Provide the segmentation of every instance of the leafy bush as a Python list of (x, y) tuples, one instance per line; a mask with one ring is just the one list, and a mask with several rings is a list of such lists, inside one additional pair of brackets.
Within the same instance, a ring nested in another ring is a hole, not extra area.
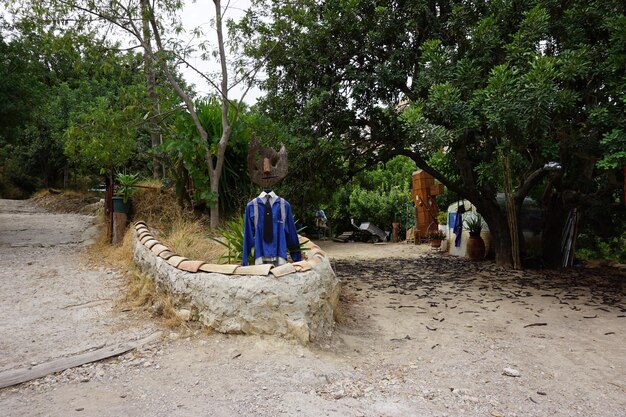
[(413, 208), (410, 189), (411, 175), (416, 168), (414, 162), (405, 157), (397, 157), (384, 164), (380, 164), (368, 171), (361, 172), (345, 190), (338, 193), (341, 197), (336, 200), (337, 206), (335, 210), (336, 215), (347, 216), (358, 222), (369, 221), (386, 230), (391, 229), (391, 224), (396, 221), (400, 222), (404, 228), (412, 227), (413, 217)]
[[(244, 235), (244, 216), (236, 217), (225, 223), (227, 224), (217, 230), (218, 234), (222, 236), (218, 238), (211, 237), (212, 240), (222, 245), (228, 250), (227, 254), (220, 257), (221, 260), (228, 264), (234, 264), (241, 263), (243, 257)], [(248, 262), (250, 265), (254, 265), (254, 249), (253, 247), (248, 257)]]
[(616, 236), (608, 238), (599, 238), (595, 236), (591, 236), (586, 234), (582, 234), (579, 236), (577, 244), (579, 247), (576, 251), (576, 257), (581, 260), (602, 259), (611, 260), (622, 263), (626, 263), (626, 231), (620, 236)]

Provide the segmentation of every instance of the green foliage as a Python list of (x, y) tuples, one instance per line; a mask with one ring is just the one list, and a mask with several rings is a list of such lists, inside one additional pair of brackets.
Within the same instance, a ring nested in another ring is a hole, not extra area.
[(392, 221), (400, 221), (406, 229), (411, 226), (412, 214), (407, 215), (407, 206), (412, 206), (410, 189), (411, 175), (416, 169), (414, 162), (405, 157), (397, 157), (384, 164), (379, 164), (373, 169), (360, 172), (345, 190), (350, 190), (348, 200), (343, 200), (343, 204), (347, 204), (347, 208), (340, 207), (341, 201), (337, 201), (336, 211), (354, 218), (356, 222), (370, 221), (384, 229), (390, 229)]
[(463, 221), (464, 229), (468, 230), (471, 235), (475, 236), (479, 235), (484, 228), (484, 223), (483, 219), (480, 214), (476, 213), (472, 213)]
[(599, 144), (605, 149), (605, 155), (598, 163), (598, 168), (609, 169), (618, 169), (626, 166), (626, 133), (624, 130), (616, 128), (605, 134)]
[[(225, 159), (224, 169), (220, 182), (218, 194), (212, 191), (206, 162), (207, 154), (206, 150), (207, 146), (199, 135), (193, 122), (187, 113), (181, 110), (175, 114), (173, 122), (170, 127), (171, 132), (160, 149), (168, 156), (172, 168), (170, 173), (175, 179), (180, 193), (190, 192), (193, 200), (197, 203), (202, 203), (210, 207), (217, 201), (219, 195), (221, 205), (228, 211), (232, 212), (241, 208), (243, 199), (242, 195), (248, 195), (249, 183), (245, 164), (250, 134), (245, 123), (246, 114), (241, 115), (234, 127), (231, 136)], [(213, 97), (208, 99), (197, 101), (195, 107), (202, 126), (208, 134), (208, 145), (211, 155), (217, 154), (217, 145), (222, 134), (221, 109), (218, 99)], [(193, 188), (189, 190), (185, 190), (187, 179), (191, 180)]]
[(581, 234), (577, 243), (578, 247), (576, 251), (576, 257), (581, 260), (592, 260), (596, 259), (611, 260), (621, 263), (626, 263), (626, 233), (623, 232), (621, 235), (605, 238), (600, 238), (587, 234)]
[[(232, 264), (238, 264), (242, 263), (244, 239), (244, 219), (242, 216), (228, 220), (225, 226), (217, 229), (217, 234), (221, 237), (211, 237), (212, 240), (225, 247), (228, 251), (228, 253), (219, 258), (225, 262), (223, 263)], [(250, 265), (254, 264), (254, 249), (253, 247), (247, 261)]]
[(443, 225), (447, 225), (448, 223), (448, 215), (447, 211), (439, 211), (437, 215), (437, 220), (438, 224)]
[(119, 173), (116, 175), (116, 179), (120, 186), (117, 191), (117, 195), (123, 197), (124, 204), (127, 204), (129, 199), (137, 192), (136, 186), (139, 180), (138, 174), (131, 174)]
[[(145, 170), (145, 147), (142, 142), (147, 139), (143, 131), (145, 108), (145, 80), (138, 68), (142, 58), (134, 53), (118, 52), (114, 46), (88, 30), (76, 19), (69, 28), (62, 21), (48, 18), (38, 6), (33, 8), (22, 8), (15, 14), (11, 25), (4, 25), (0, 31), (0, 48), (4, 59), (0, 63), (0, 165), (4, 164), (2, 154), (9, 149), (15, 162), (6, 172), (8, 181), (27, 191), (31, 191), (40, 186), (67, 186), (78, 183), (84, 175), (97, 179), (100, 169), (134, 165)], [(2, 40), (5, 33), (10, 33), (10, 45)]]
[(97, 170), (101, 168), (121, 168), (135, 155), (137, 144), (138, 128), (140, 124), (141, 116), (132, 104), (120, 102), (117, 97), (112, 95), (96, 97), (91, 103), (83, 103), (84, 107), (79, 112), (75, 113), (64, 135), (65, 145), (65, 152), (72, 162), (86, 170)]

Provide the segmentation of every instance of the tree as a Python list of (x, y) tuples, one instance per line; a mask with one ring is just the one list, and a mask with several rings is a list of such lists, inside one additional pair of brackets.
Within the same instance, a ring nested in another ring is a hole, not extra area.
[[(184, 200), (194, 203), (200, 203), (209, 206), (214, 203), (215, 194), (211, 192), (210, 180), (204, 160), (204, 156), (206, 152), (206, 144), (198, 137), (196, 128), (192, 120), (182, 110), (175, 113), (175, 118), (170, 124), (170, 131), (163, 145), (164, 154), (171, 158), (172, 176), (176, 181), (176, 187), (180, 203)], [(221, 206), (224, 212), (233, 212), (245, 204), (241, 200), (249, 195), (249, 182), (241, 177), (247, 177), (246, 158), (250, 133), (246, 128), (247, 113), (243, 112), (234, 126), (224, 160), (224, 172), (220, 181), (220, 193), (223, 197)], [(217, 147), (221, 129), (221, 104), (219, 99), (214, 97), (207, 100), (199, 100), (194, 103), (199, 120), (211, 139), (209, 146), (213, 148)], [(186, 187), (189, 183), (193, 187)]]
[(411, 175), (416, 169), (415, 163), (407, 157), (397, 156), (384, 164), (380, 163), (375, 167), (358, 173), (346, 188), (349, 193), (349, 213), (357, 222), (370, 221), (385, 230), (390, 230), (393, 222), (401, 222), (405, 228), (413, 222), (414, 212), (412, 208), (412, 200), (410, 188), (411, 182)]
[[(202, 57), (206, 58), (214, 51), (220, 66), (219, 81), (215, 81), (209, 76), (197, 70), (188, 59), (194, 49), (188, 45), (183, 44), (177, 35), (184, 31), (177, 16), (182, 7), (182, 2), (175, 0), (161, 0), (155, 1), (133, 0), (126, 2), (115, 0), (50, 0), (46, 2), (31, 2), (27, 0), (12, 0), (11, 3), (24, 4), (28, 7), (15, 8), (25, 13), (33, 13), (45, 16), (61, 24), (76, 20), (80, 22), (80, 26), (93, 30), (100, 26), (104, 32), (116, 31), (120, 35), (130, 36), (138, 45), (130, 46), (142, 48), (145, 57), (144, 68), (149, 95), (152, 108), (150, 112), (154, 117), (158, 111), (152, 91), (152, 81), (157, 71), (165, 79), (184, 105), (205, 145), (205, 158), (214, 203), (211, 207), (211, 228), (217, 227), (219, 220), (219, 185), (229, 139), (244, 99), (251, 85), (246, 88), (239, 100), (232, 100), (229, 95), (232, 87), (238, 84), (246, 85), (256, 74), (258, 67), (247, 70), (238, 67), (237, 77), (230, 81), (224, 37), (224, 11), (229, 7), (223, 8), (220, 0), (213, 0), (215, 15), (216, 50), (211, 52), (208, 42), (202, 42), (199, 47), (203, 49)], [(194, 106), (194, 93), (179, 78), (176, 71), (182, 65), (196, 71), (215, 88), (221, 104), (221, 127), (217, 147), (209, 146), (212, 140), (200, 121)], [(156, 144), (157, 140), (155, 126), (150, 126), (152, 142)], [(193, 29), (193, 35), (198, 37), (202, 36), (200, 29)], [(72, 18), (65, 18), (66, 14)]]
[[(211, 192), (213, 197), (211, 208), (211, 229), (219, 226), (219, 185), (224, 163), (226, 149), (242, 103), (248, 90), (246, 90), (238, 102), (229, 100), (230, 90), (226, 51), (225, 52), (223, 12), (220, 0), (213, 0), (215, 11), (215, 26), (221, 75), (219, 83), (213, 82), (211, 78), (199, 72), (207, 81), (217, 89), (221, 103), (221, 129), (216, 147), (211, 146), (211, 138), (199, 119), (191, 93), (178, 81), (170, 65), (181, 63), (196, 70), (187, 60), (185, 48), (179, 48), (179, 42), (164, 39), (165, 25), (159, 18), (163, 13), (171, 16), (183, 6), (180, 2), (164, 0), (159, 2), (142, 1), (140, 7), (132, 2), (126, 5), (116, 1), (104, 2), (88, 1), (83, 5), (74, 2), (73, 7), (85, 11), (103, 18), (130, 34), (140, 43), (149, 59), (155, 63), (184, 104), (205, 146), (205, 159), (209, 175)], [(150, 32), (145, 26), (141, 28), (135, 23), (139, 15), (143, 23), (147, 17), (154, 40), (154, 46), (149, 36)], [(177, 30), (183, 30), (177, 24)], [(236, 84), (243, 80), (236, 80)]]
[[(595, 179), (604, 174), (595, 170), (595, 163), (602, 155), (600, 142), (605, 134), (624, 126), (624, 10), (621, 2), (577, 1), (422, 1), (407, 2), (338, 0), (331, 2), (304, 0), (296, 4), (258, 0), (239, 27), (248, 54), (258, 59), (265, 56), (269, 46), (280, 42), (265, 65), (267, 79), (262, 85), (268, 96), (259, 104), (271, 117), (316, 140), (332, 140), (343, 144), (346, 159), (354, 169), (398, 155), (406, 155), (453, 191), (474, 203), (489, 225), (499, 265), (513, 264), (512, 237), (523, 248), (522, 234), (512, 228), (526, 196), (549, 184), (553, 191), (546, 204), (547, 220), (544, 232), (544, 256), (547, 263), (558, 261), (559, 234), (568, 209), (585, 206), (604, 187), (615, 186)], [(509, 180), (509, 212), (497, 204), (496, 193), (504, 189)], [(454, 168), (453, 175), (445, 175), (431, 161)], [(553, 171), (550, 162), (557, 161), (561, 169)]]

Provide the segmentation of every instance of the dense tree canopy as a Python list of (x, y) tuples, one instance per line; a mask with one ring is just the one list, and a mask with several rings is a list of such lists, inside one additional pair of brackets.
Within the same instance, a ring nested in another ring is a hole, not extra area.
[[(237, 32), (231, 45), (247, 54), (234, 60), (240, 67), (234, 78), (223, 77), (213, 97), (199, 98), (181, 79), (176, 65), (189, 65), (193, 50), (174, 36), (180, 31), (180, 2), (138, 0), (125, 4), (110, 0), (50, 1), (1, 0), (17, 13), (0, 27), (0, 194), (17, 196), (43, 185), (67, 184), (69, 178), (116, 168), (170, 176), (182, 197), (198, 207), (214, 205), (219, 194), (226, 212), (233, 212), (256, 191), (246, 183), (245, 157), (248, 139), (255, 134), (264, 145), (287, 145), (290, 163), (289, 178), (277, 189), (291, 201), (304, 221), (319, 207), (328, 208), (336, 221), (362, 216), (385, 224), (397, 216), (408, 190), (402, 181), (384, 182), (406, 168), (396, 157), (402, 155), (437, 178), (457, 197), (470, 198), (488, 222), (500, 265), (517, 264), (516, 255), (524, 243), (517, 222), (524, 198), (532, 195), (544, 208), (543, 257), (545, 264), (558, 264), (563, 223), (573, 208), (583, 213), (583, 242), (600, 242), (598, 252), (624, 241), (626, 221), (622, 190), (626, 155), (626, 80), (626, 21), (623, 3), (616, 0), (481, 1), (303, 0), (296, 2), (256, 0), (242, 21), (231, 25)], [(225, 95), (233, 84), (247, 83), (262, 64), (266, 75), (260, 84), (268, 94), (251, 110)], [(134, 36), (135, 44), (125, 51), (107, 38), (114, 27)], [(208, 56), (214, 53), (225, 64), (225, 52), (202, 42), (198, 46)], [(505, 207), (495, 196), (504, 191)]]
[[(624, 36), (626, 28), (622, 1), (398, 1), (348, 0), (304, 2), (257, 1), (240, 26), (240, 35), (250, 56), (261, 57), (271, 48), (275, 48), (266, 66), (268, 77), (263, 84), (268, 96), (260, 104), (272, 116), (315, 140), (333, 140), (342, 144), (345, 158), (356, 168), (403, 153), (458, 194), (471, 200), (485, 216), (494, 239), (497, 261), (503, 265), (512, 263), (511, 236), (506, 212), (496, 201), (496, 192), (504, 190), (507, 178), (512, 179), (511, 200), (518, 209), (529, 192), (541, 195), (546, 188), (544, 203), (547, 221), (544, 232), (546, 262), (554, 262), (560, 254), (552, 252), (569, 208), (589, 208), (603, 195), (611, 195), (620, 185), (615, 172), (596, 165), (610, 145), (622, 143), (625, 130), (625, 83)], [(550, 171), (545, 164), (556, 161), (562, 169)], [(441, 165), (453, 171), (442, 172)]]

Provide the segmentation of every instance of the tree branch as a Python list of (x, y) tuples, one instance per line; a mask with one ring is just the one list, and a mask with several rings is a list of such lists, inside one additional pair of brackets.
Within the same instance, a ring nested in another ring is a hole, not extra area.
[(521, 186), (519, 187), (514, 196), (515, 201), (517, 205), (520, 205), (524, 199), (532, 189), (535, 186), (550, 172), (556, 171), (555, 169), (547, 165), (546, 165), (531, 173)]
[[(207, 163), (210, 171), (214, 170), (213, 162), (210, 156), (210, 146), (208, 146), (208, 134), (203, 127), (195, 110), (194, 104), (190, 97), (180, 86), (167, 66), (166, 62), (160, 62), (160, 66), (168, 81), (172, 86), (177, 94), (184, 102), (190, 114), (198, 132), (205, 143), (207, 143), (207, 150), (205, 159), (207, 159)], [(150, 9), (149, 18), (153, 31), (154, 38), (159, 52), (164, 52), (163, 46), (159, 29), (154, 16), (154, 10)], [(151, 58), (158, 62), (159, 62), (153, 54)], [(145, 45), (145, 42), (141, 42)]]

